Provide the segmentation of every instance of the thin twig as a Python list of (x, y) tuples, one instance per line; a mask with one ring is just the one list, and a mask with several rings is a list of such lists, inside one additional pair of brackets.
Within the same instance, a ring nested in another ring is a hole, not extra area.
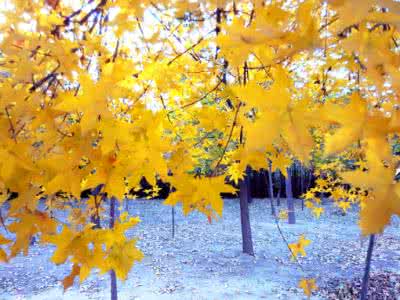
[(169, 65), (171, 64), (183, 55), (188, 52), (192, 50), (204, 40), (207, 35), (214, 32), (214, 30), (212, 30), (205, 35), (201, 37), (198, 41), (189, 47), (187, 49), (176, 56), (171, 60), (166, 64)]
[(15, 142), (16, 143), (17, 143), (16, 134), (15, 128), (12, 122), (11, 117), (9, 112), (8, 107), (5, 107), (5, 110), (7, 117), (10, 127), (10, 129), (12, 133), (12, 137)]
[(205, 95), (198, 99), (182, 106), (181, 105), (180, 109), (184, 109), (199, 102), (200, 102), (206, 98), (213, 92), (217, 90), (222, 83), (222, 80), (220, 80), (216, 86), (205, 94)]
[(242, 104), (241, 102), (240, 102), (237, 107), (232, 125), (229, 133), (228, 138), (223, 149), (223, 151), (212, 173), (212, 176), (216, 176), (215, 175), (227, 151), (227, 149), (232, 138), (234, 129), (236, 127), (237, 123), (237, 119), (240, 108)]
[(114, 63), (118, 55), (119, 48), (120, 42), (120, 41), (118, 38), (115, 49), (113, 54), (112, 61)]

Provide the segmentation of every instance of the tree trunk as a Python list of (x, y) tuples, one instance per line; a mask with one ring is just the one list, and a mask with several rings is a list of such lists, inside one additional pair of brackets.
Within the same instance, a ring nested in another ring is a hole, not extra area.
[(269, 193), (271, 205), (271, 213), (274, 217), (276, 213), (274, 203), (273, 185), (272, 176), (271, 164), (269, 164), (268, 176), (269, 184)]
[(278, 184), (277, 201), (277, 206), (280, 206), (281, 204), (280, 198), (281, 196), (281, 175), (278, 170), (275, 174)]
[(172, 217), (172, 238), (174, 238), (175, 234), (175, 208), (173, 205), (172, 207), (171, 213)]
[[(300, 164), (300, 194), (303, 195), (304, 191), (305, 193), (304, 186), (305, 186), (304, 183), (305, 176), (303, 167)], [(302, 204), (302, 212), (304, 209), (304, 199), (303, 197), (301, 198)]]
[[(111, 286), (111, 300), (118, 300), (118, 296), (117, 283), (116, 275), (114, 270), (111, 270), (110, 272)], [(110, 220), (109, 227), (112, 228), (114, 227), (115, 219), (116, 199), (117, 198), (113, 197), (110, 200)]]
[(245, 253), (254, 256), (253, 244), (252, 239), (250, 221), (248, 202), (248, 186), (246, 183), (246, 179), (240, 181), (240, 209), (241, 223), (242, 239), (242, 243), (243, 253)]
[(125, 211), (129, 213), (129, 201), (131, 200), (128, 200), (127, 196), (125, 199)]
[(289, 166), (287, 169), (287, 176), (285, 180), (286, 196), (287, 200), (288, 214), (288, 223), (291, 224), (295, 224), (295, 219), (294, 202), (292, 189), (291, 174), (291, 169)]
[(99, 229), (101, 228), (101, 224), (100, 217), (95, 214), (92, 214), (90, 217), (90, 222), (96, 225), (92, 228), (95, 229)]
[(361, 291), (360, 300), (366, 300), (367, 298), (368, 293), (368, 289), (369, 275), (373, 249), (375, 240), (375, 236), (373, 233), (371, 236), (370, 234), (369, 244), (367, 253), (366, 262), (363, 279), (362, 283), (362, 287)]
[(281, 204), (281, 199), (280, 201), (281, 194), (281, 190), (279, 189), (277, 197), (277, 206), (280, 206)]
[(247, 187), (247, 199), (248, 203), (252, 203), (253, 200), (252, 195), (252, 187), (251, 180), (252, 176), (252, 171), (250, 167), (247, 167), (246, 171), (246, 175), (245, 179)]
[(101, 203), (104, 199), (104, 195), (101, 195), (100, 192), (104, 185), (100, 184), (95, 188), (92, 189), (90, 193), (94, 198), (94, 200), (96, 208), (95, 212), (90, 216), (90, 222), (96, 225), (92, 228), (95, 229), (100, 229), (101, 227), (101, 222), (99, 212), (99, 208), (101, 205)]
[(260, 195), (260, 187), (259, 182), (261, 173), (259, 172), (254, 172), (253, 177), (253, 187), (251, 187), (255, 190), (251, 192), (253, 192), (253, 196), (257, 198), (261, 198)]

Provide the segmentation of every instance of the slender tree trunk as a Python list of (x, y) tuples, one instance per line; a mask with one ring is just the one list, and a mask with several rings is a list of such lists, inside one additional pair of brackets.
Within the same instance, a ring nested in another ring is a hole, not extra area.
[(247, 187), (247, 200), (249, 204), (252, 203), (253, 200), (252, 195), (252, 186), (251, 182), (252, 174), (252, 170), (248, 166), (246, 170), (246, 175), (245, 179)]
[(129, 213), (129, 201), (131, 200), (128, 200), (127, 196), (125, 199), (125, 211)]
[(373, 249), (375, 241), (375, 235), (373, 234), (371, 235), (370, 236), (369, 243), (366, 260), (364, 274), (362, 283), (362, 287), (361, 291), (360, 300), (365, 300), (367, 299), (368, 291), (368, 286), (369, 278), (370, 268), (372, 257)]
[(298, 177), (296, 173), (297, 173), (297, 167), (296, 162), (292, 165), (291, 169), (292, 173), (291, 172), (292, 186), (292, 196), (294, 197), (298, 191), (298, 184), (297, 179)]
[(95, 188), (91, 190), (91, 194), (94, 198), (95, 206), (96, 206), (96, 210), (90, 217), (91, 223), (95, 224), (96, 225), (92, 228), (95, 229), (100, 229), (101, 227), (101, 222), (99, 212), (99, 210), (98, 210), (101, 204), (101, 203), (104, 199), (104, 195), (102, 195), (100, 194), (101, 190), (103, 187), (104, 186), (100, 184)]
[[(304, 187), (305, 186), (304, 183), (305, 176), (303, 167), (300, 164), (300, 193), (301, 195), (305, 192)], [(304, 198), (302, 197), (301, 199), (302, 203), (301, 201), (302, 206), (301, 207), (303, 212), (304, 208)]]
[[(245, 179), (240, 181), (240, 212), (241, 218), (242, 240), (243, 252), (254, 256), (253, 246), (252, 242), (249, 212), (248, 204), (251, 197), (249, 197), (249, 190), (248, 173), (249, 167), (246, 170), (247, 175)], [(220, 24), (222, 20), (223, 14), (223, 9), (218, 7), (216, 10), (216, 21), (217, 25), (215, 30), (217, 37), (221, 30)], [(224, 64), (222, 78), (222, 83), (227, 84), (227, 71), (229, 64), (227, 60), (224, 60)], [(216, 47), (215, 59), (218, 57), (219, 47)], [(244, 84), (246, 84), (246, 80), (244, 77)], [(245, 62), (245, 69), (247, 68)]]
[(245, 253), (254, 256), (252, 237), (251, 231), (249, 211), (248, 202), (248, 186), (245, 179), (240, 181), (240, 209), (241, 223), (242, 239), (242, 243), (243, 253)]
[(271, 213), (274, 217), (276, 213), (276, 212), (274, 204), (274, 200), (273, 187), (272, 175), (271, 164), (269, 164), (268, 176), (269, 184), (269, 193), (271, 205)]
[[(116, 275), (114, 270), (111, 270), (110, 272), (111, 286), (111, 300), (118, 300), (117, 280)], [(111, 197), (110, 202), (110, 220), (109, 227), (112, 228), (114, 227), (115, 221), (116, 200), (116, 198), (115, 197)]]
[(312, 169), (308, 169), (310, 170), (306, 170), (305, 177), (306, 177), (305, 182), (305, 190), (306, 192), (309, 188), (311, 184), (312, 180), (313, 173)]
[(90, 216), (90, 219), (91, 223), (95, 224), (96, 225), (92, 228), (95, 229), (100, 229), (101, 227), (100, 219), (98, 215), (97, 217), (96, 214), (94, 214)]
[(260, 172), (254, 172), (253, 177), (254, 185), (253, 183), (254, 193), (254, 197), (258, 198), (262, 198), (260, 196), (260, 187), (259, 183), (260, 179)]
[(281, 195), (281, 191), (279, 188), (277, 198), (277, 206), (280, 206), (281, 204), (281, 199), (280, 201)]
[(261, 198), (268, 198), (268, 192), (267, 171), (265, 170), (264, 169), (260, 175), (260, 182), (261, 190), (262, 192), (260, 194)]
[(277, 201), (277, 206), (280, 206), (281, 204), (280, 198), (281, 196), (281, 185), (282, 187), (281, 180), (281, 175), (278, 170), (278, 172), (275, 172), (275, 174), (278, 184)]
[(171, 213), (172, 217), (172, 238), (176, 237), (175, 236), (175, 208), (173, 205), (172, 207)]
[(292, 189), (291, 174), (291, 169), (289, 166), (287, 169), (287, 176), (285, 180), (286, 196), (287, 200), (288, 214), (288, 223), (291, 224), (295, 224), (296, 220), (295, 219), (294, 202)]

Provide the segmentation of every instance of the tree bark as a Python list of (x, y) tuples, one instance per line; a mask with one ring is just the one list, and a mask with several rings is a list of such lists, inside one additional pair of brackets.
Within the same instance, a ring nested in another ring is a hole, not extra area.
[[(305, 186), (304, 183), (305, 176), (303, 167), (300, 164), (300, 194), (303, 195), (304, 191), (305, 193), (304, 186)], [(304, 209), (304, 199), (303, 197), (301, 198), (302, 204), (302, 212)]]
[(246, 175), (245, 179), (247, 187), (247, 200), (249, 204), (252, 203), (253, 200), (252, 195), (252, 188), (251, 179), (252, 171), (250, 167), (247, 167), (246, 171)]
[(125, 211), (129, 213), (129, 201), (131, 200), (128, 200), (127, 196), (125, 199)]
[(171, 213), (172, 217), (171, 215), (172, 219), (172, 238), (176, 237), (175, 236), (175, 208), (173, 205), (172, 207)]
[(285, 185), (287, 202), (288, 212), (288, 223), (291, 224), (295, 224), (296, 220), (295, 219), (294, 202), (292, 189), (291, 174), (291, 169), (289, 166), (287, 169), (287, 176), (285, 179)]
[[(117, 283), (116, 275), (114, 270), (111, 270), (110, 272), (111, 286), (111, 300), (118, 300), (118, 296)], [(116, 197), (111, 197), (110, 202), (110, 220), (109, 227), (112, 228), (114, 227), (115, 221)]]
[(278, 184), (277, 201), (277, 206), (280, 206), (281, 204), (280, 198), (281, 196), (281, 175), (278, 170), (278, 172), (275, 172), (275, 174)]
[(252, 239), (250, 220), (248, 202), (248, 186), (246, 183), (246, 179), (240, 181), (240, 211), (241, 223), (242, 239), (242, 243), (243, 253), (245, 253), (254, 256), (253, 244)]
[(369, 244), (367, 254), (365, 267), (363, 279), (362, 283), (362, 287), (361, 291), (360, 300), (365, 300), (367, 299), (369, 278), (370, 268), (372, 258), (372, 254), (375, 241), (375, 236), (373, 233), (371, 236), (370, 234)]
[(91, 194), (94, 198), (96, 209), (95, 213), (93, 213), (90, 217), (91, 223), (95, 224), (96, 225), (92, 228), (95, 229), (100, 229), (101, 227), (101, 222), (99, 212), (99, 210), (98, 210), (101, 204), (101, 203), (104, 199), (104, 195), (101, 195), (100, 192), (104, 185), (100, 184), (95, 188), (91, 190)]
[(272, 175), (271, 164), (269, 164), (268, 176), (269, 184), (269, 193), (271, 205), (271, 213), (274, 217), (276, 214), (276, 209), (275, 211), (274, 201), (273, 186)]

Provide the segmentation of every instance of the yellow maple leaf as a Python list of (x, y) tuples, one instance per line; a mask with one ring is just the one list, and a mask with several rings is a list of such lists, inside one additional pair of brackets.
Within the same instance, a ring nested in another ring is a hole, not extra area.
[(302, 278), (299, 283), (299, 287), (302, 289), (303, 289), (304, 294), (308, 297), (310, 297), (313, 291), (317, 290), (316, 280), (311, 278), (310, 279)]
[(15, 234), (16, 238), (11, 248), (10, 257), (15, 257), (18, 253), (22, 252), (27, 255), (29, 246), (32, 238), (35, 234), (40, 233), (45, 235), (55, 233), (57, 224), (49, 215), (43, 212), (39, 211), (30, 212), (28, 211), (24, 211), (15, 215), (16, 220), (8, 226), (9, 231)]
[(310, 209), (313, 208), (314, 205), (312, 201), (306, 200), (305, 202), (305, 206)]
[(58, 110), (69, 112), (80, 112), (84, 114), (80, 120), (80, 125), (84, 133), (97, 127), (100, 119), (107, 119), (111, 117), (111, 112), (108, 107), (108, 97), (113, 86), (108, 82), (104, 80), (95, 83), (89, 75), (82, 73), (80, 79), (80, 86), (79, 95), (76, 96), (71, 93), (65, 93), (58, 98), (62, 101), (54, 108)]
[(64, 291), (66, 290), (73, 285), (73, 284), (75, 277), (79, 275), (81, 269), (79, 265), (75, 264), (74, 264), (72, 268), (71, 273), (63, 279), (62, 284), (63, 282)]
[(323, 110), (323, 114), (326, 119), (341, 126), (333, 135), (328, 135), (326, 139), (325, 153), (329, 155), (337, 153), (342, 151), (355, 142), (361, 139), (368, 139), (371, 143), (375, 143), (379, 144), (381, 149), (380, 153), (385, 156), (390, 152), (386, 139), (388, 133), (395, 129), (389, 127), (389, 119), (384, 117), (381, 113), (371, 114), (368, 109), (366, 100), (361, 97), (359, 93), (353, 93), (351, 96), (350, 101), (347, 105), (339, 107), (333, 104), (328, 104)]
[(303, 198), (307, 200), (311, 200), (315, 198), (316, 197), (314, 192), (310, 190), (307, 191), (307, 192), (302, 195), (302, 199)]
[(171, 179), (171, 183), (176, 189), (176, 191), (170, 194), (164, 203), (168, 205), (175, 205), (181, 201), (184, 214), (187, 214), (197, 209), (206, 215), (210, 215), (210, 211), (214, 211), (217, 215), (222, 216), (223, 206), (224, 203), (221, 197), (220, 193), (236, 193), (236, 189), (230, 185), (226, 184), (224, 176), (199, 178), (194, 178), (187, 174), (181, 174)]
[(393, 165), (385, 166), (381, 160), (380, 155), (380, 149), (378, 145), (369, 144), (366, 150), (366, 154), (368, 169), (364, 171), (358, 170), (350, 172), (342, 172), (341, 175), (345, 182), (351, 183), (353, 186), (362, 188), (369, 191), (368, 197), (364, 198), (360, 215), (360, 224), (362, 231), (365, 235), (382, 232), (384, 228), (390, 221), (391, 217), (395, 214), (400, 215), (400, 185), (393, 180), (395, 172)]
[(135, 261), (140, 261), (144, 256), (142, 252), (136, 248), (136, 240), (123, 240), (121, 241), (115, 242), (107, 253), (105, 258), (104, 265), (102, 269), (103, 272), (110, 270), (114, 270), (117, 277), (121, 280), (126, 280), (127, 276)]
[(287, 177), (287, 170), (288, 168), (292, 163), (291, 159), (286, 155), (282, 152), (281, 152), (274, 156), (270, 157), (271, 163), (271, 170), (274, 171), (279, 169), (284, 176)]
[(336, 188), (332, 191), (331, 192), (331, 196), (335, 201), (339, 201), (342, 197), (343, 199), (344, 194), (342, 189), (340, 188)]
[(237, 185), (239, 181), (240, 180), (244, 178), (244, 174), (245, 174), (244, 170), (241, 170), (240, 168), (240, 164), (236, 163), (232, 164), (228, 167), (227, 173), (229, 176), (230, 180), (235, 181), (233, 182)]
[(293, 243), (289, 244), (289, 247), (293, 256), (294, 256), (293, 259), (298, 257), (299, 253), (302, 256), (306, 256), (306, 253), (304, 247), (308, 246), (311, 242), (310, 240), (306, 239), (304, 235), (301, 235), (299, 239), (296, 243)]
[(326, 179), (321, 178), (317, 178), (315, 182), (318, 188), (322, 190), (324, 190), (328, 187), (329, 183)]
[[(0, 262), (7, 262), (8, 260), (7, 254), (4, 250), (0, 248)], [(1, 235), (0, 236), (0, 245), (4, 245), (9, 243), (12, 241), (8, 239), (7, 239)]]
[(324, 208), (322, 207), (313, 207), (312, 210), (313, 214), (318, 218), (320, 218), (320, 215), (324, 212)]
[(338, 207), (340, 207), (345, 213), (347, 210), (350, 206), (350, 202), (345, 201), (341, 201), (338, 203)]
[(286, 210), (280, 210), (278, 216), (279, 219), (282, 220), (287, 220), (288, 218), (288, 211)]

